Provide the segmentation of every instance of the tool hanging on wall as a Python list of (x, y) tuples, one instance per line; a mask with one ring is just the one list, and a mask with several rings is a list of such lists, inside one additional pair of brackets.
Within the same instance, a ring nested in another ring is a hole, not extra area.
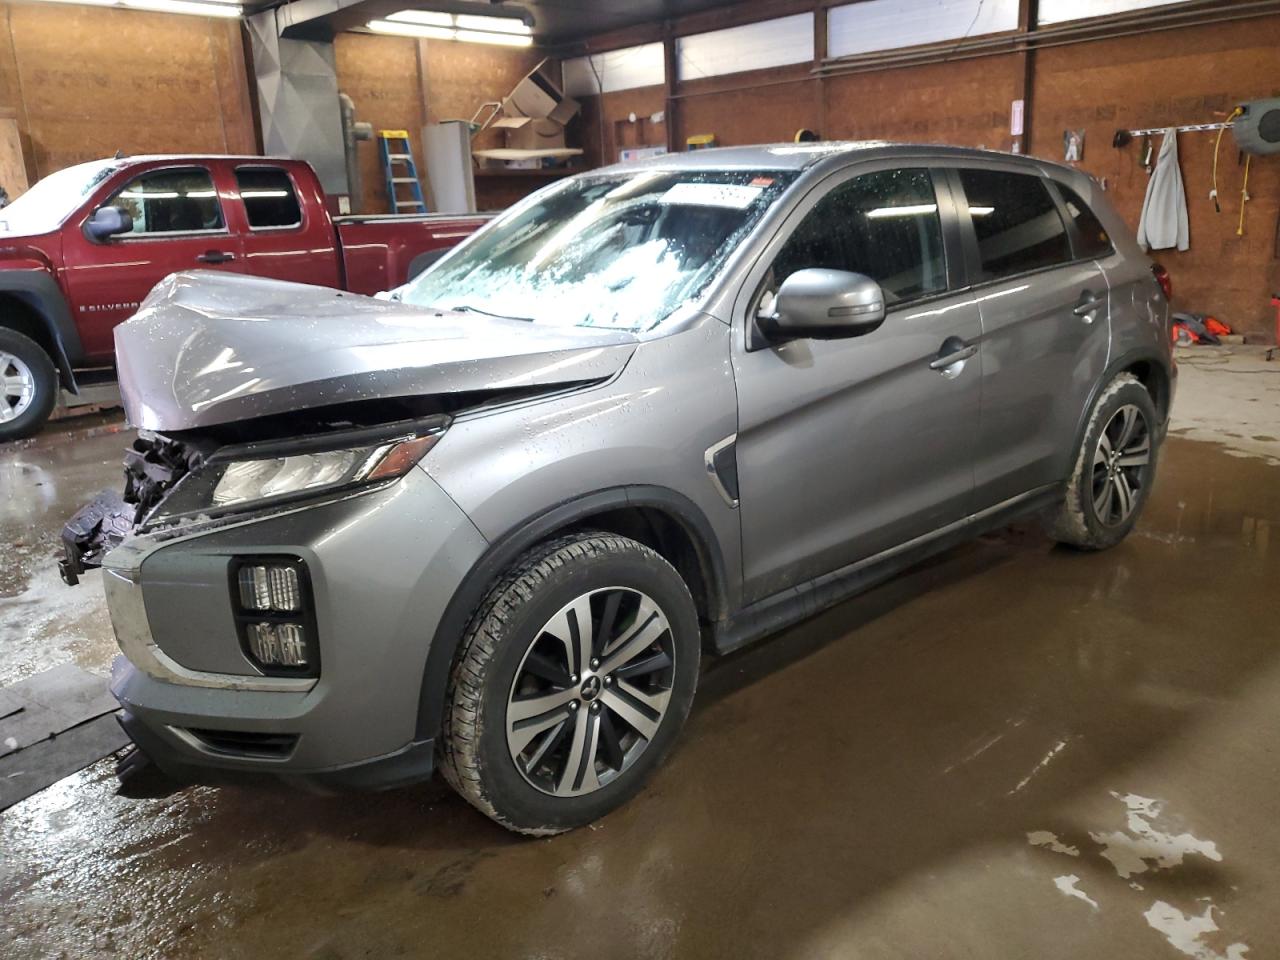
[(1220, 148), (1223, 135), (1231, 122), (1242, 112), (1238, 106), (1228, 119), (1226, 124), (1219, 130), (1215, 140), (1212, 174), (1212, 188), (1210, 192), (1210, 199), (1214, 202), (1216, 213), (1221, 213), (1221, 208), (1218, 197), (1218, 169)]

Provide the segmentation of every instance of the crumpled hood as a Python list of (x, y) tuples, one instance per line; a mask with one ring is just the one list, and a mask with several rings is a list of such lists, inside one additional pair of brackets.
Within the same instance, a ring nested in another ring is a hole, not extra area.
[(198, 271), (166, 277), (145, 299), (136, 315), (114, 331), (121, 394), (129, 420), (135, 427), (163, 431), (183, 430), (267, 415), (355, 401), (573, 383), (610, 377), (625, 365), (638, 341), (628, 332), (572, 327), (555, 327), (468, 313), (442, 312), (316, 287), (211, 271)]

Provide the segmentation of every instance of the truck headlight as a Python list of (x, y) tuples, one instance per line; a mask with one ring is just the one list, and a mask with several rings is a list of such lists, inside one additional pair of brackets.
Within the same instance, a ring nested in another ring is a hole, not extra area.
[(441, 438), (448, 423), (436, 422), (402, 430), (349, 431), (279, 442), (251, 444), (219, 448), (198, 469), (184, 477), (146, 519), (148, 524), (192, 516), (215, 516), (367, 484), (393, 480), (406, 474)]

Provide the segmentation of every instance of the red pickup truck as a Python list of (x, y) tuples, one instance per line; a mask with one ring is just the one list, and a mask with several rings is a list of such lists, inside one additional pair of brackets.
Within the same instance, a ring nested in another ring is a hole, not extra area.
[(26, 436), (38, 429), (55, 407), (59, 384), (78, 393), (77, 372), (113, 365), (113, 327), (131, 316), (150, 289), (168, 274), (182, 270), (207, 269), (246, 273), (372, 294), (404, 283), (485, 222), (485, 215), (331, 217), (318, 177), (305, 162), (245, 156), (153, 156), (101, 160), (70, 167), (44, 178), (0, 213), (0, 441)]

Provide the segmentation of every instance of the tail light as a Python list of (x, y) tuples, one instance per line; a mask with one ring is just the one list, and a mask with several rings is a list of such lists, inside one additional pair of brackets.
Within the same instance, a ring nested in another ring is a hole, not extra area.
[(1161, 264), (1157, 263), (1152, 265), (1152, 272), (1157, 282), (1162, 290), (1166, 300), (1171, 300), (1172, 294), (1171, 278), (1169, 272)]

